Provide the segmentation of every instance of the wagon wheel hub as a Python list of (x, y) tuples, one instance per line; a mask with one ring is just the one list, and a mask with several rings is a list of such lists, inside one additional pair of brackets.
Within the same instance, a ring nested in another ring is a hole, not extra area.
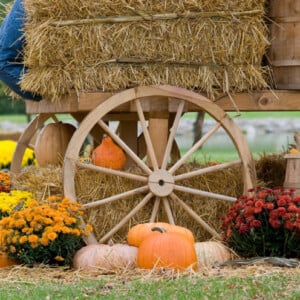
[(174, 186), (174, 179), (172, 175), (167, 171), (163, 170), (157, 170), (152, 173), (149, 177), (149, 181), (148, 182), (150, 191), (155, 195), (160, 197), (164, 197), (169, 195), (173, 192)]

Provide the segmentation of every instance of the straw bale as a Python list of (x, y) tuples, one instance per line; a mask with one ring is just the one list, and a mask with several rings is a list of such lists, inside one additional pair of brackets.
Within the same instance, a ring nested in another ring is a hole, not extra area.
[(264, 152), (257, 161), (256, 164), (256, 169), (257, 175), (265, 184), (265, 186), (271, 188), (275, 186), (283, 186), (284, 184), (286, 169), (287, 162), (284, 156), (285, 153), (274, 154), (268, 155)]
[[(76, 173), (76, 187), (77, 201), (81, 203), (87, 203), (127, 191), (140, 186), (134, 181), (114, 176), (105, 175), (98, 172), (85, 169), (79, 169)], [(60, 167), (49, 166), (44, 168), (32, 166), (27, 168), (19, 175), (15, 175), (12, 181), (15, 189), (27, 190), (32, 192), (34, 197), (39, 200), (49, 195), (62, 194), (62, 184), (61, 171)], [(136, 195), (131, 197), (94, 208), (87, 211), (87, 221), (92, 224), (95, 230), (96, 237), (99, 239), (103, 236), (139, 203), (144, 195)], [(182, 183), (186, 186), (210, 191), (234, 197), (241, 194), (243, 190), (243, 185), (241, 173), (238, 167), (235, 167), (192, 178)], [(224, 215), (231, 203), (219, 200), (203, 197), (178, 193), (178, 196), (210, 225), (217, 231), (219, 231), (222, 216)], [(187, 227), (192, 230), (197, 240), (202, 241), (212, 237), (178, 205), (171, 201), (171, 206), (176, 224)], [(142, 209), (114, 235), (112, 242), (124, 242), (129, 228), (136, 224), (149, 221), (153, 205), (153, 201), (151, 201)], [(199, 164), (193, 163), (182, 166), (179, 172), (187, 172), (199, 167)], [(157, 217), (159, 221), (168, 221), (167, 217), (163, 208), (161, 207)], [(140, 171), (134, 170), (132, 171), (139, 174)]]
[(26, 45), (24, 63), (30, 69), (21, 82), (22, 88), (32, 91), (52, 100), (56, 100), (73, 91), (114, 91), (138, 85), (168, 84), (204, 92), (213, 98), (219, 93), (235, 92), (266, 88), (270, 70), (262, 65), (262, 58), (269, 44), (266, 25), (263, 18), (265, 0), (241, 1), (236, 0), (226, 1), (191, 0), (171, 1), (125, 1), (119, 0), (115, 1), (77, 0), (43, 0), (39, 1), (25, 0), (25, 6), (28, 19), (25, 30)]
[[(140, 280), (143, 282), (155, 282), (163, 280), (172, 280), (185, 277), (193, 281), (198, 278), (201, 279), (206, 279), (209, 277), (213, 277), (229, 279), (230, 278), (252, 278), (278, 276), (283, 276), (286, 278), (290, 278), (288, 286), (286, 288), (286, 296), (289, 291), (295, 291), (298, 283), (295, 279), (300, 273), (300, 268), (280, 267), (265, 263), (254, 263), (254, 264), (238, 266), (229, 266), (215, 267), (217, 266), (202, 267), (196, 272), (188, 270), (184, 272), (179, 272), (172, 270), (164, 270), (160, 269), (150, 270), (141, 269), (137, 268), (133, 270), (124, 269), (107, 271), (97, 270), (91, 271), (81, 270), (77, 270), (67, 267), (51, 267), (43, 265), (39, 265), (31, 267), (20, 265), (0, 269), (0, 279), (3, 284), (7, 283), (11, 285), (16, 284), (25, 283), (29, 285), (39, 285), (41, 280), (62, 285), (65, 284), (76, 284), (83, 281), (90, 280), (107, 280), (108, 283), (103, 285), (104, 293), (106, 288), (110, 290), (115, 285), (119, 286), (122, 281), (122, 289), (127, 289), (124, 285), (124, 279), (126, 282)], [(100, 287), (97, 290), (97, 297), (101, 294)]]
[(62, 172), (61, 167), (57, 166), (48, 166), (43, 168), (32, 165), (24, 168), (21, 173), (17, 174), (11, 173), (12, 179), (12, 188), (15, 189), (29, 191), (33, 194), (33, 196), (36, 200), (40, 201), (51, 195), (62, 196), (63, 192), (62, 181)]

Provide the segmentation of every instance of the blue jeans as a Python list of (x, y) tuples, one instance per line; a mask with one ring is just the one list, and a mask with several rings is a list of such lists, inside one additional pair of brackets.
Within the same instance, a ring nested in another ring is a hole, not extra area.
[(30, 92), (21, 90), (20, 85), (20, 80), (23, 73), (27, 71), (23, 64), (23, 53), (24, 38), (23, 34), (25, 13), (24, 11), (23, 0), (15, 0), (15, 1), (10, 11), (5, 18), (0, 28), (0, 80), (12, 90), (26, 100), (33, 100), (37, 101), (41, 100), (41, 97)]

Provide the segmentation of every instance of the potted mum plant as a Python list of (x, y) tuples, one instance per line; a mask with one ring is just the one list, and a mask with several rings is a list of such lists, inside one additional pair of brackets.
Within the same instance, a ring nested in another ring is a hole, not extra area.
[(89, 225), (83, 227), (82, 218), (83, 212), (79, 203), (71, 202), (69, 199), (52, 196), (43, 201), (30, 200), (27, 205), (19, 210), (12, 210), (8, 216), (4, 217), (0, 220), (0, 249), (7, 254), (9, 258), (28, 265), (32, 265), (38, 263), (53, 265), (70, 265), (76, 251), (81, 248), (84, 244), (83, 238), (90, 233), (91, 229)]
[(229, 210), (223, 221), (222, 227), (224, 234), (224, 239), (229, 245), (233, 249), (239, 254), (244, 257), (261, 256), (275, 256), (291, 258), (300, 258), (300, 197), (294, 195), (294, 189), (286, 190), (281, 187), (270, 189), (258, 187), (249, 191), (251, 194), (239, 197), (235, 203)]

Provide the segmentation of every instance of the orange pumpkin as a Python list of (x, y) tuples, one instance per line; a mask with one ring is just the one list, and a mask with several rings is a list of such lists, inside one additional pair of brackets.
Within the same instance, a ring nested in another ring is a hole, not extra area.
[(126, 157), (123, 151), (119, 146), (115, 144), (110, 136), (105, 136), (102, 141), (100, 145), (93, 150), (91, 158), (92, 159), (92, 163), (98, 166), (109, 168), (117, 170), (121, 170), (124, 166), (126, 162)]
[(193, 234), (189, 229), (176, 225), (163, 222), (150, 222), (148, 223), (138, 224), (132, 227), (128, 232), (127, 236), (127, 240), (128, 244), (138, 247), (139, 247), (141, 243), (146, 237), (152, 233), (152, 228), (155, 227), (159, 227), (164, 229), (169, 232), (173, 232), (181, 234), (193, 243), (195, 242)]
[(209, 266), (222, 262), (229, 260), (232, 258), (232, 254), (228, 248), (223, 244), (221, 242), (213, 241), (206, 241), (204, 242), (199, 242), (195, 243), (195, 248), (197, 256), (198, 265), (199, 267), (204, 266)]
[(76, 127), (71, 124), (59, 122), (47, 124), (38, 135), (35, 145), (35, 156), (39, 166), (46, 166), (50, 164), (55, 165), (62, 164), (63, 160), (67, 147), (70, 141), (72, 136), (76, 129)]
[(18, 264), (17, 263), (15, 260), (8, 258), (7, 254), (4, 252), (0, 252), (0, 268), (6, 267), (14, 265)]
[(179, 233), (173, 232), (167, 232), (160, 228), (153, 228), (154, 232), (147, 237), (140, 245), (138, 249), (137, 263), (139, 268), (148, 269), (158, 268), (173, 269), (178, 271), (182, 271), (192, 267), (195, 271), (197, 268), (197, 258), (194, 246), (192, 242)]
[(137, 253), (137, 248), (135, 247), (124, 244), (115, 244), (111, 246), (104, 244), (91, 244), (84, 247), (77, 251), (73, 259), (73, 264), (74, 268), (79, 269), (88, 270), (99, 269), (108, 270), (119, 269), (123, 268), (130, 269), (136, 267)]

